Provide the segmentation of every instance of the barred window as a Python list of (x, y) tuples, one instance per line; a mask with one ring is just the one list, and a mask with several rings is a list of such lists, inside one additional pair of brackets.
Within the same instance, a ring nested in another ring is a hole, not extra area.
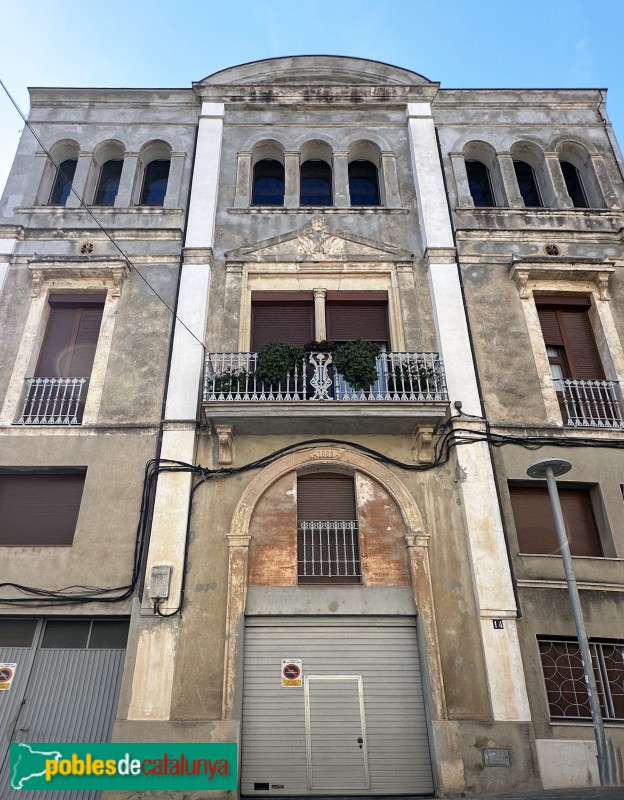
[[(551, 720), (592, 719), (588, 692), (584, 677), (583, 666), (579, 644), (574, 640), (539, 639), (538, 643)], [(602, 715), (605, 720), (620, 721), (624, 720), (624, 642), (590, 641), (590, 649)]]

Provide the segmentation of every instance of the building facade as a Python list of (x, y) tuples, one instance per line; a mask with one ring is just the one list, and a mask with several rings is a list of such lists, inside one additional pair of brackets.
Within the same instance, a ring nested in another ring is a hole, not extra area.
[[(241, 796), (473, 794), (597, 784), (598, 777), (587, 693), (545, 486), (525, 473), (538, 456), (563, 456), (574, 466), (559, 483), (609, 741), (609, 780), (622, 783), (624, 527), (621, 474), (622, 279), (623, 166), (599, 90), (447, 90), (415, 73), (378, 62), (338, 57), (294, 57), (243, 64), (214, 74), (185, 90), (33, 90), (30, 121), (41, 142), (25, 131), (2, 201), (4, 247), (1, 502), (6, 510), (3, 625), (8, 638), (2, 661), (28, 664), (10, 696), (6, 741), (31, 741), (40, 717), (61, 719), (40, 736), (126, 741), (239, 742)], [(116, 676), (98, 696), (84, 671), (61, 698), (39, 695), (39, 716), (26, 717), (38, 673), (53, 659), (98, 670), (102, 658), (116, 659)], [(78, 696), (100, 708), (99, 729), (77, 732), (59, 712)]]

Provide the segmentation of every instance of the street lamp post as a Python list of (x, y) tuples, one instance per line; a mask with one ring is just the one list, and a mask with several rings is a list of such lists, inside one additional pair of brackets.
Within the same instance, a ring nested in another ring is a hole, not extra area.
[(589, 644), (584, 622), (578, 589), (573, 569), (572, 560), (555, 478), (568, 472), (572, 466), (567, 460), (553, 458), (547, 458), (536, 462), (528, 468), (527, 473), (531, 478), (546, 479), (553, 513), (560, 552), (562, 558), (573, 616), (583, 664), (584, 676), (587, 687), (597, 749), (598, 770), (601, 785), (609, 785), (608, 755), (606, 739)]

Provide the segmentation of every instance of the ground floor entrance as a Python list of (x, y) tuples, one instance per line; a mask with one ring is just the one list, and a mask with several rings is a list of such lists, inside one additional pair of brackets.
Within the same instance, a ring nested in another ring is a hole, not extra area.
[[(349, 794), (357, 795), (433, 794), (433, 779), (414, 617), (292, 617), (248, 617), (246, 622), (242, 735), (241, 795), (296, 795)], [(284, 663), (294, 665), (284, 673)]]

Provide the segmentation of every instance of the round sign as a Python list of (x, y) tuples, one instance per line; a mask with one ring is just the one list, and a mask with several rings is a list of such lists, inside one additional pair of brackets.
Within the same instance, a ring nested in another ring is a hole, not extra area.
[(0, 670), (0, 682), (5, 682), (10, 681), (13, 675), (13, 670), (8, 667), (2, 667)]
[(283, 673), (284, 677), (290, 680), (295, 680), (299, 678), (301, 674), (301, 670), (299, 666), (295, 664), (290, 663), (283, 666)]

